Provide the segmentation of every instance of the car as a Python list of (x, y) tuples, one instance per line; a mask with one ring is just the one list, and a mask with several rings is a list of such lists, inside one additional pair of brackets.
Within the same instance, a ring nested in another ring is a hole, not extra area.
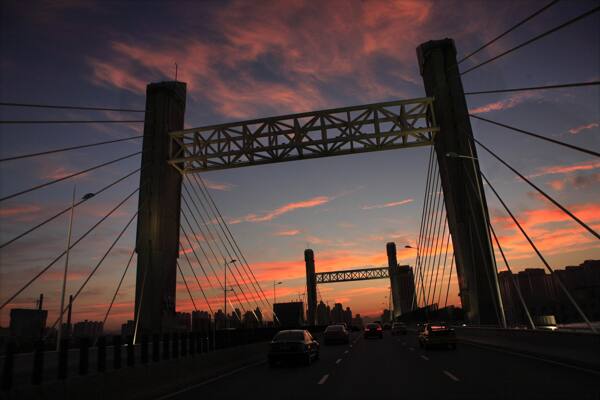
[(269, 366), (275, 366), (277, 363), (287, 361), (299, 361), (306, 365), (310, 365), (313, 360), (319, 359), (319, 353), (320, 345), (307, 330), (295, 329), (293, 330), (283, 330), (277, 333), (269, 344), (268, 360)]
[(378, 323), (371, 323), (367, 324), (364, 330), (364, 338), (367, 339), (373, 337), (380, 338), (378, 339), (383, 339), (383, 330), (382, 326)]
[(455, 330), (446, 325), (436, 324), (425, 324), (422, 331), (418, 335), (419, 346), (427, 350), (431, 347), (438, 346), (448, 347), (452, 349), (456, 349), (456, 336), (454, 331)]
[(406, 335), (407, 333), (407, 327), (405, 323), (399, 322), (395, 322), (392, 324), (391, 331), (392, 335), (401, 335), (399, 334)]
[(327, 326), (323, 334), (323, 340), (326, 345), (335, 343), (339, 343), (350, 344), (350, 334), (344, 325), (337, 324)]

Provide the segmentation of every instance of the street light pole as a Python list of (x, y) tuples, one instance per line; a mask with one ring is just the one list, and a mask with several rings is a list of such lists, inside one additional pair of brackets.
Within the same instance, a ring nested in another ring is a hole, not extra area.
[[(61, 294), (61, 300), (59, 313), (59, 326), (57, 336), (57, 343), (56, 347), (57, 353), (60, 349), (60, 345), (62, 336), (63, 325), (64, 305), (68, 270), (69, 259), (71, 243), (73, 221), (74, 217), (75, 196), (76, 192), (76, 185), (74, 185), (72, 195), (72, 203), (70, 209), (70, 217), (67, 234), (67, 241), (65, 257), (65, 262)], [(92, 193), (88, 193), (82, 197), (82, 200), (88, 200), (95, 195)]]
[(283, 283), (284, 282), (280, 282), (282, 281), (276, 282), (274, 279), (273, 284), (273, 297), (274, 299), (273, 304), (277, 303), (276, 302), (276, 285), (279, 285)]
[(225, 323), (225, 327), (227, 330), (228, 326), (227, 305), (227, 290), (228, 292), (227, 285), (227, 270), (228, 264), (230, 264), (235, 262), (238, 260), (233, 259), (229, 261), (225, 261), (224, 282), (224, 303)]

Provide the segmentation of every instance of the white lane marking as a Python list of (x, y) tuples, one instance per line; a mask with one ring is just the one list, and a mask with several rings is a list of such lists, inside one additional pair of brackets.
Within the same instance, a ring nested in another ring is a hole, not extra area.
[(231, 371), (216, 377), (207, 380), (197, 384), (189, 386), (185, 388), (165, 395), (156, 399), (157, 400), (162, 400), (167, 399), (192, 390), (203, 386), (235, 374), (244, 370), (250, 368), (266, 363), (266, 361), (260, 361), (255, 363), (244, 366)]
[(348, 346), (351, 348), (354, 346), (352, 344)]
[(342, 361), (341, 357), (340, 359), (337, 359), (336, 364), (338, 364)]
[(327, 379), (328, 379), (329, 375), (330, 374), (328, 374), (324, 375), (319, 381), (318, 384), (320, 385), (324, 384)]
[(402, 342), (402, 346), (406, 346), (406, 342)]
[(411, 351), (412, 351), (416, 350), (412, 347), (409, 347), (410, 352)]
[(429, 358), (427, 356), (423, 355), (421, 355), (421, 358), (427, 361), (429, 361)]
[(349, 352), (347, 349), (345, 352), (344, 350), (344, 354), (348, 354)]
[(596, 375), (600, 375), (600, 372), (582, 367), (577, 366), (565, 363), (531, 355), (512, 351), (474, 343), (470, 342), (461, 342), (461, 344), (471, 345), (470, 346), (482, 348), (487, 350), (500, 352), (509, 354), (521, 357), (528, 358), (551, 364), (558, 365), (563, 367), (577, 370)]
[(461, 381), (458, 378), (451, 373), (445, 370), (443, 370), (443, 373), (447, 376), (454, 381), (459, 382), (457, 381)]

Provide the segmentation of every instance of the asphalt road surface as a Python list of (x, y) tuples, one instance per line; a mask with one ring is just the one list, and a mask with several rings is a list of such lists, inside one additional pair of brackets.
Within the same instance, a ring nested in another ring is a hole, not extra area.
[(589, 399), (600, 400), (600, 374), (567, 366), (473, 345), (459, 344), (457, 350), (423, 350), (419, 348), (415, 335), (393, 336), (386, 332), (384, 339), (366, 339), (354, 332), (351, 345), (321, 346), (320, 360), (314, 361), (311, 366), (291, 365), (271, 368), (264, 362), (252, 365), (214, 379), (169, 394), (160, 399), (401, 399), (405, 398), (418, 399)]

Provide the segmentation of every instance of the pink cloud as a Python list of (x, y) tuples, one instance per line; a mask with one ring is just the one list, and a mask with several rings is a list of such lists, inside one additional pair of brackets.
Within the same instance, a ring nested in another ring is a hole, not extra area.
[(600, 173), (593, 173), (591, 174), (577, 174), (573, 176), (568, 176), (562, 179), (559, 179), (548, 182), (548, 183), (553, 189), (557, 191), (561, 191), (568, 187), (577, 189), (586, 188), (591, 186), (600, 184)]
[(0, 218), (15, 217), (19, 217), (25, 215), (37, 214), (41, 209), (41, 207), (34, 205), (28, 205), (24, 204), (24, 205), (10, 207), (0, 208)]
[(206, 186), (210, 189), (222, 191), (230, 191), (234, 186), (233, 184), (218, 182), (214, 182), (207, 179), (204, 179)]
[(276, 236), (281, 236), (286, 237), (299, 235), (301, 231), (297, 229), (291, 229), (293, 230), (288, 230), (280, 231), (273, 234)]
[(550, 166), (538, 168), (538, 171), (534, 173), (529, 175), (528, 178), (540, 177), (540, 176), (560, 174), (566, 174), (579, 171), (587, 171), (596, 169), (600, 167), (600, 161), (588, 161), (570, 165), (566, 165)]
[(243, 217), (230, 221), (231, 224), (237, 224), (243, 222), (261, 222), (270, 221), (282, 215), (293, 211), (299, 209), (316, 207), (328, 203), (332, 198), (325, 196), (320, 196), (314, 198), (302, 201), (289, 203), (261, 215), (253, 214), (249, 214)]
[(480, 114), (509, 109), (513, 108), (523, 103), (532, 99), (539, 98), (539, 95), (529, 92), (525, 92), (516, 94), (504, 100), (502, 100), (491, 103), (469, 110), (470, 114)]
[(366, 210), (379, 209), (393, 207), (404, 205), (413, 202), (413, 199), (406, 199), (400, 201), (384, 203), (385, 204), (371, 205), (366, 205), (361, 207), (362, 210)]
[(584, 125), (583, 125), (569, 129), (568, 132), (572, 134), (577, 134), (584, 130), (587, 130), (599, 127), (600, 126), (599, 123), (595, 122)]

